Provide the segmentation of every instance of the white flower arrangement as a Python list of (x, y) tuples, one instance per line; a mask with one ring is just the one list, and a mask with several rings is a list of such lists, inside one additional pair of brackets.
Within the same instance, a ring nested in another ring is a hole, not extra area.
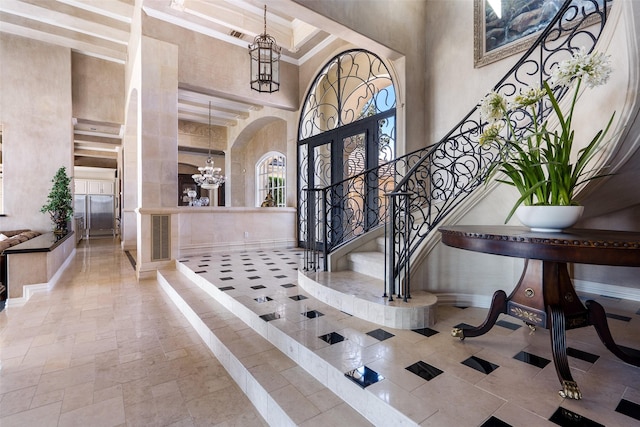
[[(481, 101), (480, 110), (481, 117), (487, 121), (479, 142), (482, 146), (498, 150), (499, 160), (489, 168), (489, 179), (497, 172), (502, 172), (508, 177), (497, 181), (516, 187), (520, 196), (507, 218), (507, 222), (519, 205), (576, 205), (574, 194), (576, 187), (587, 181), (605, 176), (592, 174), (586, 167), (600, 148), (612, 123), (615, 113), (611, 117), (605, 128), (599, 131), (587, 145), (578, 151), (576, 163), (571, 162), (574, 132), (571, 126), (574, 110), (582, 81), (590, 88), (606, 83), (611, 73), (610, 58), (600, 53), (586, 54), (583, 47), (570, 58), (560, 63), (554, 68), (549, 82), (543, 82), (543, 87), (530, 87), (517, 94), (512, 101), (495, 92), (491, 92)], [(562, 111), (552, 88), (561, 87), (569, 88), (575, 85), (571, 103), (567, 114)], [(548, 119), (539, 124), (539, 110), (548, 98), (558, 122), (558, 127), (551, 132)], [(521, 118), (524, 112), (530, 113), (531, 124), (516, 132), (514, 114), (518, 113)]]

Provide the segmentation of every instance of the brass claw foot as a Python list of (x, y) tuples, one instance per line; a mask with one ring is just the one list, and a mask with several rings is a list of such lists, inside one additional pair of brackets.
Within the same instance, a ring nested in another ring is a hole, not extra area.
[(565, 398), (569, 398), (578, 400), (582, 398), (582, 395), (576, 382), (574, 381), (569, 381), (563, 380), (562, 385), (563, 389), (558, 392), (561, 397)]
[(465, 337), (464, 336), (463, 330), (460, 328), (453, 328), (451, 332), (452, 337), (455, 337), (461, 339), (459, 340), (464, 340)]

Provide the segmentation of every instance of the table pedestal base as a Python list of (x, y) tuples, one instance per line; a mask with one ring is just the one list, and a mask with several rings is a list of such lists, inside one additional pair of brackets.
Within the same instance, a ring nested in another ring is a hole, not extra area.
[(555, 367), (562, 388), (558, 393), (563, 397), (581, 399), (582, 395), (577, 384), (573, 379), (570, 370), (566, 350), (566, 330), (593, 325), (602, 342), (612, 353), (625, 362), (640, 367), (640, 358), (626, 352), (614, 342), (609, 329), (604, 309), (600, 304), (591, 300), (586, 302), (586, 308), (579, 299), (569, 276), (566, 263), (535, 260), (526, 260), (524, 271), (517, 286), (508, 298), (503, 290), (495, 291), (486, 320), (479, 326), (471, 328), (454, 328), (451, 335), (461, 339), (483, 335), (493, 327), (499, 315), (504, 313), (520, 319), (531, 327), (541, 327), (550, 330), (551, 349)]

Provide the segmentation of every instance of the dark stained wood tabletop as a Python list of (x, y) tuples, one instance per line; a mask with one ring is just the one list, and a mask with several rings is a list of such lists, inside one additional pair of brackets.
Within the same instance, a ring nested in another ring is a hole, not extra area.
[(507, 226), (463, 225), (439, 227), (443, 243), (452, 247), (492, 254), (548, 261), (619, 266), (640, 267), (640, 232), (587, 229), (568, 229), (562, 232), (534, 232), (525, 227)]

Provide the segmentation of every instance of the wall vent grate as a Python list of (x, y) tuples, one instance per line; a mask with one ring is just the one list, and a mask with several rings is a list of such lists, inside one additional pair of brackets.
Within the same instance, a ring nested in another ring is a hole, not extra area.
[(152, 252), (151, 260), (154, 261), (166, 260), (170, 259), (170, 220), (168, 215), (151, 215), (152, 237)]

